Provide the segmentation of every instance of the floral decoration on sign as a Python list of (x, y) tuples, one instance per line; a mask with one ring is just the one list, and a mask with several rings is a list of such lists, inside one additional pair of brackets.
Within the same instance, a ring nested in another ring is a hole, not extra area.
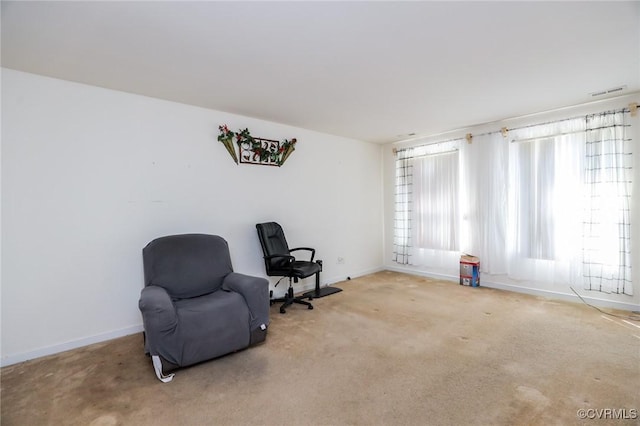
[(220, 125), (219, 128), (220, 133), (217, 138), (225, 147), (236, 163), (238, 163), (238, 158), (237, 158), (233, 144), (234, 133), (228, 129), (227, 125)]
[[(220, 125), (218, 139), (225, 147), (236, 163), (242, 163), (281, 166), (295, 149), (296, 139), (280, 141), (253, 137), (247, 128), (241, 130), (235, 133), (228, 129), (227, 125)], [(236, 155), (234, 144), (234, 138), (238, 148), (238, 155)]]

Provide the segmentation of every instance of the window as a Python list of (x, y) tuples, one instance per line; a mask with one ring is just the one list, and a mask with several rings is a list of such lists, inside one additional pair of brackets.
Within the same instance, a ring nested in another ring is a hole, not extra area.
[(555, 256), (555, 246), (554, 242), (555, 228), (554, 216), (555, 211), (554, 200), (556, 175), (555, 170), (554, 139), (542, 139), (529, 142), (518, 143), (513, 147), (517, 170), (513, 177), (516, 188), (515, 203), (515, 232), (517, 236), (516, 249), (518, 254), (524, 257), (553, 260)]
[(586, 289), (631, 295), (631, 222), (632, 164), (631, 141), (626, 137), (628, 109), (526, 126), (502, 132), (490, 132), (473, 137), (473, 144), (464, 143), (463, 138), (398, 150), (396, 162), (396, 207), (394, 241), (394, 261), (401, 264), (424, 265), (429, 268), (453, 268), (460, 251), (472, 253), (482, 259), (484, 271), (529, 281), (576, 285), (582, 282)]
[(584, 288), (592, 290), (632, 295), (631, 270), (631, 219), (632, 163), (631, 140), (627, 138), (626, 131), (629, 126), (626, 115), (621, 112), (587, 116), (584, 192), (585, 198), (583, 217), (582, 255)]
[(400, 264), (425, 265), (432, 267), (442, 267), (455, 264), (459, 248), (459, 224), (460, 220), (459, 197), (459, 157), (458, 153), (459, 141), (455, 140), (400, 150), (397, 152), (396, 167), (396, 188), (394, 230), (394, 261)]
[(441, 153), (429, 154), (413, 159), (413, 206), (414, 240), (417, 248), (452, 251), (459, 251), (459, 232), (458, 228), (459, 216), (459, 161), (458, 150)]

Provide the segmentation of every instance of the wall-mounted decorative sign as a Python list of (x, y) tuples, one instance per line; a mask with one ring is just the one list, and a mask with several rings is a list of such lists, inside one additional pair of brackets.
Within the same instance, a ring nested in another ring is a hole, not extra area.
[[(264, 165), (281, 166), (295, 149), (296, 139), (280, 141), (253, 137), (247, 128), (238, 132), (231, 132), (226, 125), (220, 125), (218, 139), (225, 147), (233, 159), (237, 163), (255, 164)], [(236, 156), (236, 151), (235, 144), (238, 148), (238, 153)]]

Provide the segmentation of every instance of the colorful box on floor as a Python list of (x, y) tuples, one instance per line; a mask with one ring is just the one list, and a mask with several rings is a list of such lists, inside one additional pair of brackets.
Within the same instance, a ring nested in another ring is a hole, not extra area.
[(473, 287), (478, 287), (480, 284), (480, 263), (479, 258), (469, 255), (462, 255), (460, 261), (460, 285), (467, 285)]

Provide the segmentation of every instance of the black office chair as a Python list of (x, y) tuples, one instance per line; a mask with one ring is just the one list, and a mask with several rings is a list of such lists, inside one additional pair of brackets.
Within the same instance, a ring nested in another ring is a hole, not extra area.
[[(263, 250), (266, 272), (268, 276), (289, 277), (289, 287), (284, 298), (272, 299), (271, 303), (284, 302), (280, 309), (280, 313), (285, 313), (287, 307), (295, 303), (304, 305), (313, 310), (313, 305), (304, 299), (310, 300), (339, 292), (342, 290), (335, 287), (328, 287), (320, 288), (320, 273), (322, 269), (322, 260), (314, 261), (315, 249), (304, 247), (289, 249), (282, 227), (274, 222), (256, 224), (259, 239)], [(291, 280), (297, 283), (299, 279), (306, 278), (315, 274), (316, 278), (315, 289), (300, 296), (294, 296)], [(310, 260), (298, 260), (290, 253), (302, 250), (310, 251)]]

